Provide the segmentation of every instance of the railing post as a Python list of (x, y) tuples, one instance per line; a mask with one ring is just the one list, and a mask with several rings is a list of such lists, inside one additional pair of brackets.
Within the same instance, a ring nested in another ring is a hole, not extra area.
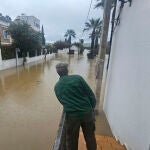
[(16, 49), (16, 68), (18, 65), (18, 49)]
[(29, 52), (27, 52), (27, 56), (29, 59)]

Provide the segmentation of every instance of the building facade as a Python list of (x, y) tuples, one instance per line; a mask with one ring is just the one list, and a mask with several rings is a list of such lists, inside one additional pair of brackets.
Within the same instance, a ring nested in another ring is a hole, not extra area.
[(14, 20), (19, 21), (23, 21), (29, 24), (34, 30), (39, 32), (40, 30), (40, 20), (33, 16), (28, 16), (24, 14), (21, 14), (21, 16), (19, 16)]
[(0, 14), (0, 41), (1, 45), (11, 45), (12, 43), (12, 39), (10, 35), (7, 30), (10, 24), (11, 20), (11, 19), (6, 16), (7, 17), (5, 17)]
[[(150, 68), (149, 70), (150, 62), (150, 4), (150, 0), (133, 0), (131, 7), (129, 6), (129, 2), (125, 4), (120, 15), (119, 24), (115, 28), (112, 45), (110, 60), (107, 79), (107, 84), (106, 88), (104, 109), (111, 128), (114, 135), (121, 143), (126, 145), (127, 150), (150, 150), (150, 118), (149, 120), (150, 112), (150, 99)], [(115, 18), (117, 18), (120, 7), (120, 3), (118, 0), (118, 5)]]

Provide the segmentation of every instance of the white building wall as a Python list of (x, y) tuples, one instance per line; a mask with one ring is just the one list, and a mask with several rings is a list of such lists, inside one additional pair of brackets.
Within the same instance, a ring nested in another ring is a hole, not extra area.
[[(28, 18), (28, 24), (30, 24), (33, 29), (37, 31), (40, 31), (40, 20), (33, 16), (27, 16)], [(37, 25), (39, 26), (36, 26)]]
[(127, 5), (127, 3), (123, 10), (121, 17), (121, 21), (120, 25), (116, 28), (115, 33), (113, 39), (112, 49), (110, 62), (110, 66), (108, 72), (107, 84), (105, 96), (104, 110), (106, 114), (108, 120), (113, 133), (122, 143), (127, 145), (128, 150), (150, 150), (150, 0), (133, 0), (132, 8)]
[[(24, 14), (22, 14), (22, 15), (17, 17), (16, 19), (19, 20), (17, 19), (24, 21), (30, 25), (34, 30), (39, 32), (40, 30), (40, 20), (33, 16), (28, 16)], [(38, 25), (38, 26), (37, 27), (37, 25)]]

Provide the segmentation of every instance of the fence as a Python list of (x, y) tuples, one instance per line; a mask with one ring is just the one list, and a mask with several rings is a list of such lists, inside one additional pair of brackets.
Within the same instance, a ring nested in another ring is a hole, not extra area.
[[(1, 49), (0, 50), (0, 70), (2, 70), (10, 68), (19, 66), (23, 65), (23, 58), (18, 58), (18, 54), (16, 54), (16, 58), (12, 59), (4, 60), (2, 60), (2, 56)], [(27, 64), (38, 61), (44, 59), (44, 55), (42, 55), (34, 57), (29, 57), (29, 54), (27, 58), (26, 56), (26, 64)], [(47, 54), (46, 58), (50, 59), (51, 58), (55, 55), (53, 54)]]
[(66, 140), (65, 125), (65, 121), (66, 115), (63, 111), (62, 115), (61, 120), (60, 122), (58, 131), (56, 137), (53, 148), (53, 150), (66, 150)]

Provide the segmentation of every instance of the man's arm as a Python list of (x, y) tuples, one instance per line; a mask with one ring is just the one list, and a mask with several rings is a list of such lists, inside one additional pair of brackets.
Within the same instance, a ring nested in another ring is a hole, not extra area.
[(59, 102), (62, 104), (61, 99), (59, 92), (60, 89), (58, 89), (57, 85), (55, 85), (54, 90), (56, 96)]
[(96, 104), (96, 99), (94, 94), (92, 90), (83, 78), (81, 77), (80, 79), (84, 88), (85, 91), (88, 96), (89, 96), (90, 100), (90, 101), (92, 108), (95, 108)]

